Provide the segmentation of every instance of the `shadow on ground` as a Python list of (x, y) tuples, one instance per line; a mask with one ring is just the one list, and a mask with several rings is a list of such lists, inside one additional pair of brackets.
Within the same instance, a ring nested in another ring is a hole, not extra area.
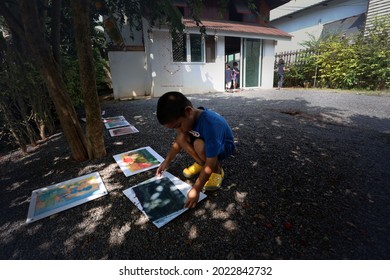
[[(156, 99), (119, 102), (111, 101), (101, 104), (107, 116), (122, 115), (139, 129), (140, 133), (111, 138), (107, 130), (105, 136), (108, 155), (102, 159), (79, 163), (69, 161), (69, 150), (61, 133), (55, 135), (26, 157), (16, 151), (1, 158), (0, 251), (0, 259), (390, 259), (390, 168), (390, 134), (374, 128), (390, 126), (390, 120), (355, 114), (346, 118), (343, 112), (334, 108), (314, 107), (304, 99), (284, 100), (267, 100), (261, 95), (248, 97), (244, 93), (235, 95), (214, 94), (190, 96), (195, 106), (203, 106), (217, 111), (227, 119), (234, 131), (237, 147), (236, 154), (223, 163), (226, 176), (222, 190), (208, 194), (208, 198), (192, 210), (186, 212), (159, 230), (124, 196), (122, 191), (153, 176), (155, 169), (126, 178), (113, 159), (113, 155), (149, 145), (164, 157), (175, 133), (159, 125), (155, 116)], [(33, 190), (96, 171), (99, 172), (109, 193), (105, 196), (30, 224), (25, 224), (31, 194)], [(180, 153), (168, 171), (184, 180), (180, 170), (193, 162), (185, 155)]]

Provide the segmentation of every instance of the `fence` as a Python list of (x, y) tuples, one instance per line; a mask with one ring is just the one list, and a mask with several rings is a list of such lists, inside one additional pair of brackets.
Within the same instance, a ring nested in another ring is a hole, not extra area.
[(286, 66), (289, 66), (293, 64), (304, 64), (308, 60), (304, 59), (314, 54), (314, 50), (306, 49), (299, 49), (301, 50), (287, 51), (275, 54), (275, 64), (276, 66), (278, 62), (281, 57), (284, 61)]
[[(311, 61), (307, 58), (319, 53), (311, 49), (299, 49), (301, 50), (288, 51), (277, 53), (275, 56), (275, 69), (277, 69), (278, 60), (282, 59), (284, 60), (286, 68), (291, 70), (285, 77), (285, 81), (286, 85), (291, 86), (302, 86), (307, 87), (311, 86), (315, 87), (317, 86), (317, 82), (318, 68), (311, 63), (308, 62)], [(291, 67), (296, 66), (301, 70), (297, 71), (297, 67)], [(295, 68), (295, 72), (291, 69)], [(299, 66), (304, 66), (303, 68)]]

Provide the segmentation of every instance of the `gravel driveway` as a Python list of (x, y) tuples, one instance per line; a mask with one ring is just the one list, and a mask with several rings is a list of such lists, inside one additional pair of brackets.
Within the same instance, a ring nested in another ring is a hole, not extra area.
[[(225, 178), (222, 190), (212, 193), (194, 209), (189, 210), (159, 230), (122, 194), (124, 190), (153, 176), (155, 169), (126, 178), (113, 159), (113, 155), (149, 145), (164, 157), (175, 134), (157, 123), (155, 113), (157, 98), (128, 101), (108, 101), (101, 104), (106, 116), (122, 115), (140, 131), (134, 134), (112, 138), (106, 130), (105, 138), (108, 155), (102, 159), (78, 163), (69, 160), (69, 152), (62, 133), (57, 133), (27, 156), (22, 156), (18, 150), (0, 157), (0, 183), (2, 191), (0, 198), (0, 259), (390, 259), (390, 96), (372, 96), (326, 91), (284, 89), (280, 90), (245, 91), (238, 93), (216, 93), (190, 96), (194, 105), (207, 107), (223, 115), (232, 126), (237, 146), (236, 154), (224, 162)], [(96, 171), (99, 172), (109, 193), (105, 196), (30, 224), (25, 224), (32, 190)], [(182, 169), (192, 161), (184, 154), (179, 154), (169, 171), (183, 180)]]

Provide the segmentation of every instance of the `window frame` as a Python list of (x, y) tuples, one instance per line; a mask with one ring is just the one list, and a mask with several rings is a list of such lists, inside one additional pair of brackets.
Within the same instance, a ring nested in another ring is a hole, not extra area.
[[(174, 44), (174, 38), (171, 37), (172, 55), (171, 59), (173, 63), (178, 63), (197, 64), (216, 63), (216, 49), (215, 36), (211, 35), (204, 35), (196, 33), (182, 33), (184, 34), (180, 34), (180, 36), (185, 36), (185, 47), (186, 54), (185, 61), (175, 61), (174, 58), (173, 54)], [(191, 36), (200, 36), (200, 51), (201, 61), (193, 61), (193, 55), (192, 57), (193, 49), (191, 43)], [(207, 44), (206, 36), (208, 36), (214, 40), (214, 45), (213, 43), (211, 47), (214, 49), (211, 53), (212, 54), (210, 58), (207, 55), (207, 49), (206, 42)]]

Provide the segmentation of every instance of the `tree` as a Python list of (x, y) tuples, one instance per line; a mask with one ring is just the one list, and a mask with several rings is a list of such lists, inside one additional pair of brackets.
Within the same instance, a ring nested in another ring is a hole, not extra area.
[[(10, 135), (13, 139), (12, 143), (19, 145), (23, 152), (27, 152), (27, 144), (36, 145), (36, 140), (44, 140), (46, 136), (45, 131), (52, 133), (54, 130), (54, 122), (52, 116), (52, 103), (48, 97), (48, 93), (40, 76), (28, 52), (24, 38), (19, 36), (14, 30), (18, 30), (21, 27), (17, 24), (15, 9), (15, 5), (10, 5), (7, 19), (11, 24), (7, 24), (4, 19), (0, 17), (0, 25), (7, 35), (10, 31), (14, 35), (5, 37), (0, 33), (1, 44), (0, 45), (0, 89), (0, 110), (3, 123), (1, 128), (2, 130), (1, 134), (7, 139)], [(5, 2), (0, 2), (0, 11), (5, 6)]]
[(103, 132), (101, 122), (101, 111), (96, 86), (96, 79), (95, 68), (91, 45), (91, 41), (89, 21), (89, 8), (90, 0), (71, 0), (71, 5), (73, 13), (73, 19), (75, 32), (77, 52), (80, 68), (80, 78), (82, 87), (82, 91), (85, 101), (86, 121), (87, 145), (89, 158), (99, 158), (105, 156), (106, 152), (104, 144)]
[[(103, 139), (101, 120), (101, 116), (96, 89), (96, 85), (92, 87), (92, 91), (87, 88), (91, 87), (91, 79), (82, 79), (82, 83), (87, 83), (81, 87), (89, 90), (84, 94), (85, 104), (89, 104), (86, 109), (87, 119), (87, 137), (84, 133), (77, 118), (76, 112), (68, 93), (61, 72), (58, 43), (58, 35), (52, 47), (46, 35), (45, 23), (45, 1), (26, 1), (20, 0), (17, 2), (9, 1), (8, 3), (0, 2), (0, 12), (4, 17), (13, 34), (23, 39), (29, 50), (33, 59), (38, 65), (54, 105), (65, 136), (69, 145), (72, 158), (77, 161), (82, 161), (87, 159), (100, 157), (106, 155)], [(88, 75), (82, 74), (83, 78), (92, 74), (92, 79), (94, 79), (93, 59), (91, 55), (92, 50), (79, 60), (81, 73), (88, 71)], [(59, 32), (58, 23), (58, 10), (61, 6), (59, 4), (60, 0), (53, 0), (53, 17), (51, 29), (54, 35)], [(80, 25), (86, 25), (86, 29), (77, 25), (76, 32), (80, 38), (85, 38), (85, 42), (78, 40), (79, 52), (90, 38), (89, 34), (85, 33), (89, 26), (85, 22)], [(75, 6), (75, 13), (80, 12), (85, 14), (88, 21), (87, 9), (82, 10)], [(84, 6), (88, 6), (88, 1), (83, 1)], [(88, 49), (91, 49), (91, 45), (88, 45)]]
[(74, 108), (70, 98), (66, 91), (66, 88), (60, 70), (51, 50), (48, 42), (45, 36), (45, 30), (38, 12), (37, 1), (27, 1), (19, 0), (19, 5), (22, 22), (23, 34), (19, 34), (25, 37), (34, 60), (38, 62), (42, 76), (48, 89), (50, 96), (53, 101), (59, 119), (66, 138), (70, 147), (72, 158), (77, 161), (82, 161), (88, 159), (87, 144), (85, 136), (80, 125)]

